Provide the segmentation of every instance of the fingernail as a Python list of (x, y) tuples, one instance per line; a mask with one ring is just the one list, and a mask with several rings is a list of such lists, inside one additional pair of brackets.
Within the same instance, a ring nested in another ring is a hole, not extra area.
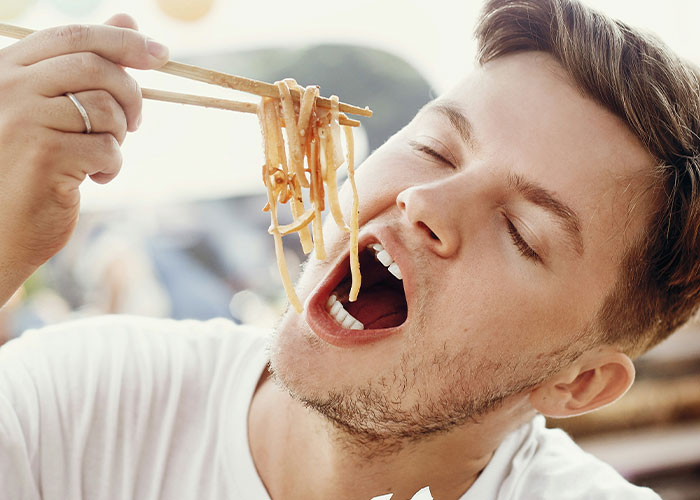
[(157, 59), (167, 59), (169, 55), (169, 50), (166, 46), (159, 43), (151, 39), (148, 39), (147, 44), (147, 48), (150, 54)]
[(138, 130), (140, 127), (142, 123), (142, 115), (139, 115), (136, 122), (136, 129)]

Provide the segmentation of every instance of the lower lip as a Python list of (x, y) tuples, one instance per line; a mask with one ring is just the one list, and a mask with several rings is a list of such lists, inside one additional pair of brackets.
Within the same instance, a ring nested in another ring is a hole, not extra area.
[(330, 315), (326, 308), (326, 303), (330, 294), (337, 284), (332, 278), (319, 285), (313, 294), (306, 307), (306, 320), (309, 326), (318, 337), (332, 345), (340, 347), (347, 347), (365, 345), (384, 339), (399, 332), (401, 326), (378, 329), (353, 330), (344, 328), (334, 319)]
[(326, 310), (325, 304), (316, 304), (310, 303), (308, 307), (306, 316), (307, 322), (316, 335), (323, 340), (333, 345), (340, 347), (344, 347), (364, 345), (379, 341), (398, 332), (401, 326), (381, 329), (373, 329), (353, 330), (344, 328), (333, 319)]

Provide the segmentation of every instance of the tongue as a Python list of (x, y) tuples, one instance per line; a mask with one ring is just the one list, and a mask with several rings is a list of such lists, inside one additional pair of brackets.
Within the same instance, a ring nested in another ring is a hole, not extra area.
[(376, 329), (393, 327), (401, 324), (406, 320), (407, 314), (407, 308), (404, 294), (394, 288), (380, 284), (378, 284), (367, 290), (362, 290), (358, 297), (358, 301), (345, 303), (345, 309), (354, 317), (364, 324), (365, 329)]

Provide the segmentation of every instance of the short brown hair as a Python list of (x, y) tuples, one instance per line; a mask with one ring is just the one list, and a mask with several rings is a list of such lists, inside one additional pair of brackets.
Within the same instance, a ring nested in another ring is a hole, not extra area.
[(658, 167), (652, 172), (659, 202), (644, 238), (632, 244), (625, 255), (619, 280), (605, 301), (593, 323), (603, 342), (616, 345), (635, 357), (665, 338), (694, 314), (700, 301), (700, 72), (690, 64), (682, 60), (655, 37), (606, 16), (574, 0), (492, 0), (487, 2), (475, 32), (479, 44), (478, 59), (480, 65), (500, 56), (521, 51), (542, 51), (550, 54), (559, 62), (582, 91), (624, 120), (657, 161)]

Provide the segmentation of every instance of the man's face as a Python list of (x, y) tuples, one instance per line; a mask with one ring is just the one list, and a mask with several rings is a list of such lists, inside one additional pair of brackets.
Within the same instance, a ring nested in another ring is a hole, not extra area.
[[(305, 316), (287, 313), (274, 341), (272, 365), (280, 380), (291, 392), (350, 431), (374, 437), (410, 437), (452, 427), (489, 410), (509, 395), (521, 393), (547, 378), (585, 347), (580, 338), (618, 277), (622, 253), (644, 229), (649, 201), (641, 192), (653, 160), (618, 118), (575, 89), (561, 67), (545, 54), (526, 53), (500, 58), (478, 69), (461, 84), (423, 109), (412, 122), (366, 160), (357, 173), (360, 208), (360, 238), (365, 286), (356, 305), (347, 305), (342, 279), (347, 273), (348, 235), (327, 223), (325, 233), (329, 258), (321, 263), (312, 257), (297, 288), (306, 304)], [(324, 304), (334, 292), (368, 329), (347, 331), (330, 317)], [(371, 266), (375, 251), (363, 248), (378, 241), (401, 269), (406, 304), (397, 289), (381, 266)], [(347, 184), (340, 199), (346, 209), (351, 206)]]

